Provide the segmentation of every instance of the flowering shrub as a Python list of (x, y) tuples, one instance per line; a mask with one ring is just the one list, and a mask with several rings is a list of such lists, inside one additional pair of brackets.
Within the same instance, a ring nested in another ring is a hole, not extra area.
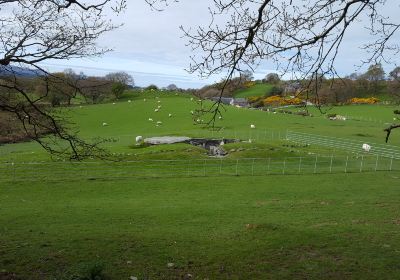
[(300, 98), (296, 97), (285, 99), (286, 98), (279, 96), (276, 95), (265, 98), (263, 101), (265, 106), (266, 105), (298, 105), (302, 103), (303, 102)]
[(284, 103), (284, 98), (280, 96), (275, 95), (267, 97), (263, 101), (265, 106), (266, 105), (283, 105)]
[(379, 99), (378, 99), (374, 97), (371, 97), (367, 98), (353, 98), (348, 101), (352, 104), (375, 104), (379, 102)]

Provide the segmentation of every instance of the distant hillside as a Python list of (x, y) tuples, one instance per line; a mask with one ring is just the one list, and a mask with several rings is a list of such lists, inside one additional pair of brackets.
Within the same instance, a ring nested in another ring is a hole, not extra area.
[(241, 98), (245, 98), (255, 96), (263, 96), (269, 93), (273, 87), (273, 85), (269, 84), (257, 84), (249, 88), (239, 90), (235, 92), (234, 97)]
[(31, 69), (23, 67), (13, 66), (0, 66), (0, 76), (10, 76), (15, 75), (19, 77), (27, 77), (27, 78), (40, 76), (44, 74), (42, 71), (35, 69)]

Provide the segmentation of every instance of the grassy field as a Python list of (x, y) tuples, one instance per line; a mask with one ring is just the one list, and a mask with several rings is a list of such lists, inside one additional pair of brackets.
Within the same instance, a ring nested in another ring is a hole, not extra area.
[(234, 96), (234, 97), (239, 98), (244, 98), (258, 96), (262, 96), (266, 95), (270, 92), (273, 87), (273, 85), (269, 84), (257, 84), (249, 88), (237, 91)]
[[(309, 110), (313, 113), (313, 117), (305, 117), (287, 114), (274, 114), (261, 111), (236, 108), (228, 106), (222, 120), (218, 121), (217, 125), (222, 129), (218, 132), (213, 132), (194, 124), (191, 112), (200, 107), (197, 102), (189, 97), (171, 94), (145, 92), (145, 93), (131, 93), (126, 95), (123, 100), (113, 105), (112, 103), (96, 105), (77, 106), (70, 109), (68, 113), (73, 121), (78, 125), (81, 136), (88, 139), (96, 137), (113, 138), (113, 142), (107, 143), (107, 148), (116, 153), (131, 154), (130, 159), (143, 158), (143, 154), (152, 158), (156, 158), (155, 152), (164, 148), (152, 147), (138, 150), (132, 148), (136, 135), (149, 136), (174, 135), (211, 137), (216, 136), (229, 138), (234, 137), (244, 140), (254, 139), (256, 143), (269, 145), (271, 138), (283, 137), (287, 130), (311, 133), (385, 144), (385, 136), (383, 129), (393, 122), (393, 106), (347, 106), (335, 107), (328, 111), (351, 116), (365, 117), (361, 120), (331, 121), (310, 106)], [(48, 160), (48, 156), (36, 143), (24, 143), (20, 144), (0, 146), (0, 156), (3, 160), (26, 161)], [(191, 149), (188, 154), (187, 147), (182, 146), (172, 150), (174, 154), (177, 150), (181, 151), (179, 158), (201, 154)], [(400, 131), (394, 131), (391, 139), (390, 144), (400, 146)], [(156, 126), (156, 121), (162, 121), (162, 126)], [(158, 112), (154, 112), (158, 105), (162, 106)], [(250, 129), (250, 124), (254, 124), (256, 129)], [(103, 122), (107, 122), (108, 126), (102, 126)], [(159, 156), (160, 160), (164, 158), (164, 154)], [(152, 122), (147, 119), (153, 118)], [(172, 117), (167, 116), (172, 113)], [(331, 151), (326, 151), (327, 155)]]
[[(16, 271), (22, 279), (80, 279), (94, 265), (104, 265), (104, 273), (113, 279), (128, 279), (132, 275), (144, 279), (184, 279), (185, 275), (192, 274), (195, 279), (396, 279), (400, 273), (398, 262), (400, 251), (400, 234), (399, 173), (377, 173), (371, 174), (251, 177), (188, 179), (148, 179), (104, 181), (61, 182), (48, 185), (42, 183), (6, 184), (0, 190), (0, 228), (1, 275)], [(166, 263), (174, 263), (174, 268), (168, 268)]]
[[(23, 180), (29, 175), (28, 170), (20, 169), (16, 175), (20, 180), (0, 180), (0, 279), (128, 279), (132, 276), (145, 279), (396, 279), (400, 273), (398, 261), (400, 254), (400, 175), (399, 171), (370, 173), (248, 176), (250, 171), (242, 166), (238, 176), (186, 177), (179, 174), (169, 178), (135, 178), (83, 176), (79, 167), (66, 175), (34, 142), (0, 146), (0, 162), (16, 162), (45, 161), (58, 180)], [(190, 96), (152, 92), (139, 93), (129, 92), (120, 102), (105, 104), (76, 106), (66, 112), (77, 125), (81, 136), (88, 139), (96, 137), (114, 138), (114, 142), (106, 143), (109, 150), (129, 160), (169, 159), (186, 160), (209, 159), (203, 149), (184, 144), (152, 147), (134, 147), (135, 136), (180, 135), (214, 137), (237, 137), (244, 140), (253, 139), (252, 143), (229, 144), (226, 149), (233, 150), (225, 159), (233, 160), (252, 157), (281, 159), (285, 157), (313, 155), (346, 155), (347, 151), (333, 150), (320, 146), (292, 146), (282, 139), (286, 129), (297, 131), (384, 144), (383, 128), (393, 121), (392, 106), (348, 106), (334, 107), (329, 112), (360, 118), (340, 122), (330, 121), (311, 107), (313, 117), (302, 116), (228, 107), (222, 119), (218, 123), (222, 130), (214, 133), (193, 123), (191, 112), (200, 106)], [(400, 131), (394, 131), (390, 143), (400, 147)], [(89, 273), (98, 270), (105, 274), (102, 278), (90, 278)], [(40, 172), (34, 166), (29, 172)], [(156, 121), (162, 121), (162, 126), (156, 126)], [(254, 124), (257, 129), (250, 129), (250, 124)], [(153, 110), (161, 105), (159, 112)]]

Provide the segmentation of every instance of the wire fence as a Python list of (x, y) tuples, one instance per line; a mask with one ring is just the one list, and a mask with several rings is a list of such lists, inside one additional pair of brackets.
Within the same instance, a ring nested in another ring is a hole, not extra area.
[(277, 175), (317, 174), (330, 173), (344, 173), (388, 171), (400, 171), (400, 159), (366, 155), (356, 156), (325, 156), (313, 155), (306, 157), (266, 158), (250, 158), (234, 159), (218, 158), (195, 160), (157, 160), (114, 162), (58, 162), (36, 163), (6, 163), (0, 164), (0, 182), (31, 181), (62, 181), (133, 178), (138, 177), (201, 177), (224, 176), (254, 176)]
[[(286, 140), (294, 142), (306, 144), (310, 144), (322, 146), (359, 153), (364, 152), (362, 146), (365, 142), (349, 139), (331, 137), (327, 136), (317, 135), (299, 132), (287, 131), (286, 136)], [(370, 154), (397, 159), (400, 159), (400, 147), (391, 145), (380, 144), (368, 142), (371, 148), (368, 153)]]

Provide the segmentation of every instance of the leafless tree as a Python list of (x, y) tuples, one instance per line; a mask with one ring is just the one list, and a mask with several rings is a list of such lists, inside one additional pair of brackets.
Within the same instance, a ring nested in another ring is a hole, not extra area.
[[(43, 101), (49, 93), (49, 80), (54, 84), (58, 80), (76, 87), (69, 79), (62, 79), (60, 75), (52, 75), (40, 66), (41, 63), (51, 60), (60, 60), (100, 55), (110, 50), (97, 47), (96, 41), (99, 36), (116, 28), (105, 15), (107, 10), (119, 13), (125, 6), (125, 0), (101, 0), (97, 1), (81, 0), (0, 0), (0, 93), (0, 110), (16, 115), (30, 138), (36, 141), (52, 154), (67, 155), (75, 159), (104, 154), (105, 151), (98, 146), (103, 140), (88, 142), (80, 139), (69, 123), (62, 114), (43, 105)], [(18, 74), (19, 67), (29, 68), (42, 78), (44, 89), (43, 93), (33, 97), (31, 90), (24, 86)], [(49, 135), (41, 138), (43, 132)]]
[[(320, 75), (338, 77), (335, 67), (335, 61), (345, 36), (350, 27), (360, 20), (371, 33), (371, 40), (367, 45), (359, 46), (367, 50), (368, 56), (364, 63), (373, 63), (384, 61), (391, 55), (399, 53), (399, 45), (393, 40), (394, 34), (400, 29), (400, 23), (397, 18), (391, 18), (383, 14), (383, 7), (387, 0), (317, 0), (313, 1), (297, 0), (214, 0), (213, 5), (210, 9), (211, 22), (206, 26), (202, 26), (194, 30), (182, 28), (194, 53), (189, 71), (206, 77), (221, 72), (226, 73), (226, 83), (236, 75), (248, 69), (252, 70), (263, 60), (273, 61), (280, 72), (295, 75), (297, 79), (304, 79), (308, 77), (315, 77), (315, 81), (309, 79), (309, 85), (314, 87), (314, 95), (318, 96), (319, 83), (318, 78)], [(204, 112), (212, 115), (208, 125), (214, 125), (217, 116), (221, 114), (222, 107), (221, 102), (216, 102), (213, 106)], [(223, 97), (223, 87), (219, 96)], [(399, 5), (392, 8), (399, 9)]]

